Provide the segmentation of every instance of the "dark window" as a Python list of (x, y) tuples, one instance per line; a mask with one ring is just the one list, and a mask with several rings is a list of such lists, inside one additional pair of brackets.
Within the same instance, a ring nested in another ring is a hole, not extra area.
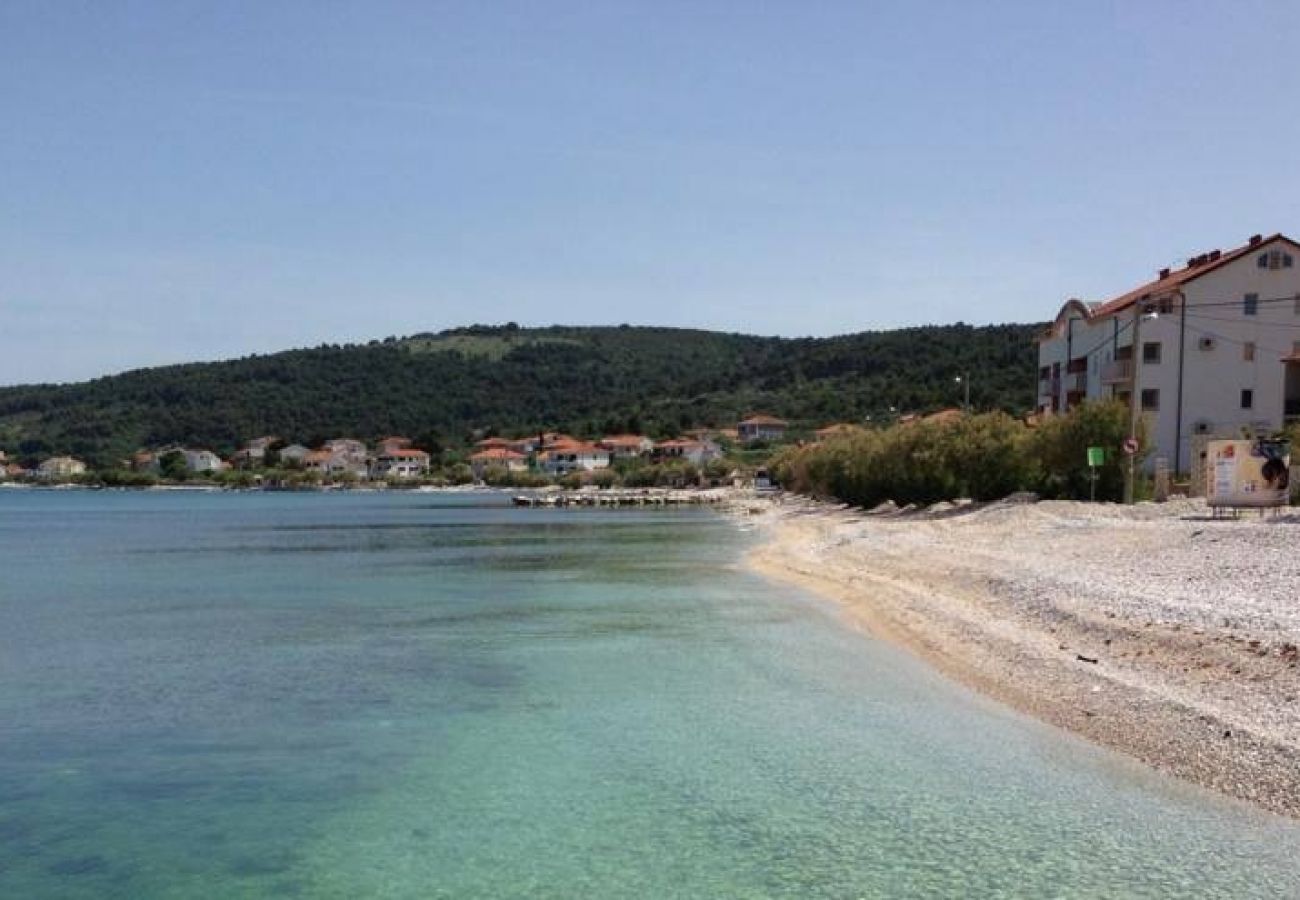
[(1159, 389), (1143, 389), (1141, 392), (1141, 407), (1143, 410), (1152, 411), (1159, 409)]
[(1253, 408), (1253, 390), (1249, 389), (1242, 389), (1241, 394), (1240, 401), (1242, 409), (1249, 409)]
[(1243, 314), (1249, 316), (1253, 316), (1257, 314), (1258, 298), (1258, 294), (1246, 294), (1243, 300)]
[(1257, 267), (1263, 269), (1268, 267), (1268, 254), (1266, 253), (1264, 254), (1260, 254), (1257, 258)]
[(1293, 267), (1293, 257), (1289, 254), (1283, 254), (1282, 259), (1282, 264), (1283, 268), (1289, 268)]
[(1143, 344), (1143, 354), (1142, 359), (1144, 364), (1158, 364), (1161, 360), (1161, 342), (1147, 342)]

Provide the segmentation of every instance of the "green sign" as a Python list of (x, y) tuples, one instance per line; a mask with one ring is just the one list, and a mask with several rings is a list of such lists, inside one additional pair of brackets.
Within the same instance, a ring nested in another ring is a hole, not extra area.
[(1091, 446), (1087, 448), (1087, 458), (1088, 466), (1095, 468), (1104, 465), (1104, 447)]

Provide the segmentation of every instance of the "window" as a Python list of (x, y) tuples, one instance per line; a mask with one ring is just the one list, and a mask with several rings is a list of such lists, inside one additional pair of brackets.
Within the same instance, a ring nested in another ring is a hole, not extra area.
[(1300, 294), (1297, 294), (1295, 298), (1294, 305), (1294, 311), (1296, 315), (1300, 315)]
[(1270, 269), (1274, 270), (1282, 268), (1293, 268), (1293, 259), (1290, 254), (1277, 250), (1273, 250), (1266, 253), (1260, 254), (1257, 258), (1257, 267), (1263, 269)]
[(1158, 313), (1167, 315), (1172, 313), (1174, 308), (1174, 304), (1172, 296), (1167, 295), (1160, 298), (1156, 307)]
[(1243, 361), (1254, 361), (1256, 346), (1254, 342), (1245, 342), (1242, 346), (1242, 355)]
[(1253, 408), (1253, 390), (1249, 389), (1242, 389), (1240, 397), (1240, 404), (1242, 409), (1249, 409)]
[(1253, 293), (1244, 295), (1243, 304), (1243, 314), (1249, 316), (1253, 316), (1257, 314), (1258, 299), (1258, 295)]
[(1161, 360), (1161, 342), (1144, 342), (1143, 349), (1142, 360), (1144, 364), (1158, 364)]
[(1159, 409), (1159, 389), (1143, 389), (1141, 392), (1141, 409), (1148, 411), (1154, 411)]

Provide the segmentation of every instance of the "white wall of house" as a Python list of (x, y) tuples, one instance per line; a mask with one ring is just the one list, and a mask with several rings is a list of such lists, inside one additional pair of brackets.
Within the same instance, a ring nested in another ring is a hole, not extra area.
[(217, 454), (207, 450), (193, 450), (187, 449), (182, 451), (187, 469), (193, 472), (206, 472), (219, 471), (223, 466), (223, 462)]
[[(1300, 248), (1281, 237), (1246, 249), (1240, 257), (1185, 282), (1179, 294), (1154, 295), (1113, 315), (1093, 318), (1067, 307), (1039, 347), (1039, 410), (1067, 409), (1065, 372), (1069, 358), (1088, 356), (1087, 398), (1130, 397), (1142, 407), (1144, 390), (1150, 409), (1140, 409), (1152, 451), (1146, 462), (1150, 469), (1159, 457), (1181, 472), (1190, 471), (1193, 440), (1196, 434), (1227, 436), (1274, 431), (1284, 426), (1288, 399), (1295, 414), (1300, 412), (1300, 362), (1283, 362), (1300, 354)], [(1105, 377), (1126, 348), (1132, 353), (1132, 383)], [(1262, 267), (1257, 260), (1274, 252), (1291, 257), (1291, 266)], [(1061, 365), (1061, 384), (1042, 378), (1042, 368)], [(1254, 314), (1247, 314), (1247, 297), (1255, 296)], [(1139, 306), (1148, 311), (1138, 322)], [(1288, 395), (1288, 371), (1292, 387)]]
[(567, 450), (566, 449), (545, 451), (539, 461), (539, 466), (545, 474), (552, 476), (561, 476), (576, 471), (592, 471), (609, 467), (611, 463), (611, 456), (608, 450), (597, 449)]

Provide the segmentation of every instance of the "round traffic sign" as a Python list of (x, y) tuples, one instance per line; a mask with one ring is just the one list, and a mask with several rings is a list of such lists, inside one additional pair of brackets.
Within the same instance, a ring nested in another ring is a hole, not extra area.
[(1139, 444), (1136, 438), (1130, 437), (1124, 440), (1122, 447), (1124, 453), (1128, 455), (1132, 455), (1136, 454), (1139, 448)]

